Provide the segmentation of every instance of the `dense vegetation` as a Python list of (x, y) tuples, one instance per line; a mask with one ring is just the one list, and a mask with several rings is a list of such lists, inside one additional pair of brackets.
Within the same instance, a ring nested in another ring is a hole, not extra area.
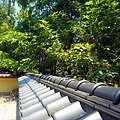
[[(120, 87), (120, 4), (119, 0), (81, 0), (81, 2), (78, 0), (15, 0), (0, 0), (0, 69), (3, 70), (3, 69), (12, 71), (14, 74), (24, 72), (31, 72), (47, 74), (58, 75), (70, 74), (74, 76), (80, 74), (86, 79), (93, 82), (101, 82), (112, 83), (113, 85), (118, 84)], [(15, 9), (14, 3), (17, 3), (21, 9), (17, 15)]]

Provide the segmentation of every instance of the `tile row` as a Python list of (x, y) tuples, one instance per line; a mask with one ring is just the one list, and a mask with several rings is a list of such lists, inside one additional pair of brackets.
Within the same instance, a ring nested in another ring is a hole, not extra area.
[(61, 92), (56, 92), (56, 90), (52, 89), (44, 84), (42, 83), (40, 83), (35, 80), (31, 79), (32, 78), (25, 76), (23, 76), (19, 78), (19, 104), (20, 116), (21, 120), (79, 120), (83, 120), (83, 118), (87, 120), (89, 118), (92, 116), (94, 116), (94, 120), (102, 120), (101, 116), (100, 116), (99, 112), (98, 112), (94, 110), (92, 112), (88, 113), (84, 110), (79, 101), (77, 101), (71, 102), (68, 96), (65, 96), (60, 93)]
[(96, 83), (90, 83), (90, 82), (86, 80), (82, 80), (78, 81), (78, 80), (72, 78), (60, 77), (49, 75), (36, 74), (32, 73), (27, 73), (26, 75), (34, 79), (39, 82), (49, 86), (52, 88), (62, 92), (66, 92), (73, 95), (73, 98), (75, 95), (77, 100), (79, 96), (79, 101), (84, 102), (84, 103), (89, 105), (95, 109), (100, 111), (104, 113), (110, 115), (108, 116), (113, 116), (112, 120), (114, 118), (116, 119), (114, 120), (119, 119), (120, 113), (120, 88), (116, 88), (109, 86), (105, 83), (100, 83), (94, 84)]

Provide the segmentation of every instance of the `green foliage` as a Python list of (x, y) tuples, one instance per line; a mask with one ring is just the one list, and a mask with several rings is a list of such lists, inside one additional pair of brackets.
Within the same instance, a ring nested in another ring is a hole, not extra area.
[(12, 9), (10, 18), (6, 16), (7, 8), (6, 4), (0, 3), (0, 9), (1, 7), (0, 16), (0, 69), (5, 68), (15, 73), (22, 72), (33, 72), (47, 74), (55, 74), (64, 75), (65, 72), (74, 76), (80, 74), (86, 79), (92, 82), (104, 82), (109, 83), (113, 85), (120, 84), (120, 31), (120, 16), (120, 2), (117, 0), (87, 0), (79, 2), (76, 0), (61, 0), (53, 0), (55, 1), (47, 0), (36, 0), (29, 1), (17, 0), (22, 9), (18, 14), (16, 18), (16, 23), (14, 26), (14, 7), (10, 9)]
[[(120, 26), (120, 18), (118, 17), (120, 13), (120, 3), (116, 0), (110, 0), (103, 1), (105, 0), (98, 1), (100, 0), (94, 1), (95, 0), (90, 0), (90, 1), (85, 3), (82, 7), (81, 12), (82, 10), (81, 17), (82, 18), (80, 18), (82, 22), (80, 23), (82, 27), (85, 31), (86, 35), (90, 36), (86, 38), (89, 43), (95, 43), (98, 54), (98, 59), (96, 63), (93, 64), (97, 67), (93, 67), (93, 71), (89, 72), (87, 76), (90, 76), (90, 80), (91, 79), (94, 81), (104, 81), (108, 82), (119, 81), (119, 72), (120, 68), (117, 66), (116, 68), (116, 64), (113, 61), (117, 59), (118, 60), (120, 56), (119, 57), (120, 45), (120, 38), (119, 27), (117, 26)], [(104, 62), (106, 61), (106, 64), (110, 67), (105, 66)], [(119, 63), (117, 60), (117, 64)]]
[[(91, 36), (90, 42), (94, 42), (95, 43), (99, 53), (99, 57), (100, 59), (104, 58), (108, 60), (112, 59), (118, 56), (119, 55), (118, 51), (119, 53), (120, 39), (119, 41), (120, 36), (119, 31), (120, 22), (120, 18), (118, 17), (120, 12), (120, 7), (119, 9), (120, 3), (115, 0), (110, 0), (103, 1), (105, 0), (97, 1), (99, 0), (95, 1), (91, 0), (88, 3), (87, 1), (83, 7), (84, 11), (82, 12), (81, 19), (83, 22), (80, 23), (83, 24), (84, 24), (84, 28), (85, 28), (87, 33)], [(115, 51), (117, 52), (114, 52)]]

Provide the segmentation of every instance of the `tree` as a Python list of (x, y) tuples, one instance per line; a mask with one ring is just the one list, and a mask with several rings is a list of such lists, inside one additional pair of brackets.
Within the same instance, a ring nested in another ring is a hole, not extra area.
[[(101, 82), (112, 83), (113, 86), (120, 82), (119, 78), (120, 74), (120, 58), (119, 54), (120, 50), (120, 34), (119, 32), (120, 20), (119, 16), (120, 12), (120, 4), (118, 0), (95, 0), (84, 0), (80, 1), (76, 0), (39, 0), (35, 1), (35, 0), (30, 1), (26, 0), (16, 0), (19, 5), (22, 8), (16, 17), (17, 19), (14, 25), (14, 10), (12, 6), (9, 18), (7, 15), (7, 10), (6, 3), (1, 3), (0, 5), (1, 9), (0, 14), (0, 37), (0, 50), (1, 62), (4, 68), (11, 69), (14, 73), (21, 72), (33, 72), (46, 74), (50, 74), (57, 75), (55, 74), (63, 75), (64, 71), (68, 71), (66, 73), (74, 76), (80, 74), (86, 79), (93, 82)], [(5, 15), (4, 19), (1, 18)], [(12, 4), (15, 1), (12, 0)]]

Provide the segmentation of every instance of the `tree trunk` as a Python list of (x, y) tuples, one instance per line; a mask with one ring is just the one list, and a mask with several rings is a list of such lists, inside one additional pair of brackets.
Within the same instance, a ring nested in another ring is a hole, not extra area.
[(68, 75), (71, 75), (71, 70), (72, 69), (68, 68)]
[(8, 16), (10, 16), (10, 12), (11, 6), (11, 0), (8, 0)]
[(39, 61), (39, 66), (38, 71), (40, 75), (40, 53), (38, 57)]
[(120, 73), (119, 71), (118, 82), (119, 88), (120, 86)]

